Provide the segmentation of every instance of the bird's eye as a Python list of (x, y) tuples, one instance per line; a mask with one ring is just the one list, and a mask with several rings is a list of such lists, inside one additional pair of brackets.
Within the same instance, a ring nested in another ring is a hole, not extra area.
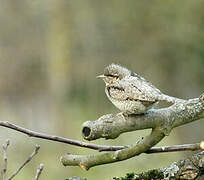
[(110, 74), (107, 76), (115, 78), (119, 78), (119, 76), (118, 75), (114, 75)]

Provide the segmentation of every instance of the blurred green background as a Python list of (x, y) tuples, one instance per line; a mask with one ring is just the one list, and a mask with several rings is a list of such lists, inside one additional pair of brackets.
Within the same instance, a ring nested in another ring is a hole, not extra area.
[[(0, 120), (11, 122), (32, 130), (79, 140), (84, 140), (81, 136), (81, 124), (88, 120), (95, 120), (104, 114), (119, 112), (108, 100), (104, 92), (104, 83), (94, 78), (103, 72), (104, 67), (113, 62), (123, 65), (133, 70), (150, 81), (164, 93), (186, 99), (196, 97), (203, 93), (204, 88), (204, 20), (203, 1), (199, 0), (163, 1), (138, 1), (134, 0), (124, 1), (113, 0), (109, 1), (80, 0), (76, 1), (38, 0), (33, 1), (21, 0), (17, 1), (7, 0), (0, 0)], [(37, 165), (44, 163), (45, 167), (40, 179), (47, 179), (51, 180), (64, 179), (73, 176), (78, 176), (101, 180), (110, 178), (114, 176), (123, 176), (127, 172), (139, 172), (168, 165), (173, 162), (186, 157), (189, 153), (175, 153), (143, 155), (122, 162), (95, 167), (86, 172), (77, 167), (63, 167), (59, 161), (60, 156), (68, 152), (78, 154), (98, 153), (97, 152), (73, 146), (28, 137), (20, 133), (1, 127), (0, 140), (1, 145), (8, 137), (11, 141), (8, 153), (8, 174), (14, 171), (19, 165), (32, 151), (36, 143), (41, 145), (40, 153), (23, 170), (16, 178), (17, 180), (30, 179), (35, 175)], [(204, 122), (200, 120), (173, 130), (171, 134), (158, 145), (168, 145), (200, 142), (203, 138), (203, 128)], [(97, 140), (93, 143), (121, 145), (131, 144), (150, 132), (146, 130), (123, 134), (116, 140)]]

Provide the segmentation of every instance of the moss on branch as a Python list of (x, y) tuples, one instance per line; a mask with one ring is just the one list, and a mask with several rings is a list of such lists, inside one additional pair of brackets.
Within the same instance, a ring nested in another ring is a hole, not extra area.
[(179, 180), (183, 179), (194, 180), (203, 175), (204, 175), (204, 170), (203, 172), (204, 166), (204, 151), (200, 151), (202, 152), (197, 153), (186, 159), (175, 162), (170, 165), (170, 166), (162, 168), (150, 170), (146, 172), (138, 173), (133, 173), (135, 172), (129, 173), (127, 173), (125, 177), (115, 177), (111, 180), (154, 180), (165, 179), (167, 180), (172, 179)]

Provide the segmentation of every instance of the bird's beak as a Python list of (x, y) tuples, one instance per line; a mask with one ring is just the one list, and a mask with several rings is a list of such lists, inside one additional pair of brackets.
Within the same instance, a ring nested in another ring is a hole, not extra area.
[(101, 75), (95, 77), (98, 78), (99, 78), (103, 79), (107, 76)]

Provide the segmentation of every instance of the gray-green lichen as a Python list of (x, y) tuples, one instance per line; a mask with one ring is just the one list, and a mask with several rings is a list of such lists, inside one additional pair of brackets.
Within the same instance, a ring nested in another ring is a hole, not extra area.
[(174, 163), (172, 164), (168, 167), (163, 168), (159, 169), (163, 172), (164, 178), (164, 180), (168, 180), (172, 178), (175, 178), (176, 175), (179, 170), (179, 168), (177, 164), (178, 163)]

